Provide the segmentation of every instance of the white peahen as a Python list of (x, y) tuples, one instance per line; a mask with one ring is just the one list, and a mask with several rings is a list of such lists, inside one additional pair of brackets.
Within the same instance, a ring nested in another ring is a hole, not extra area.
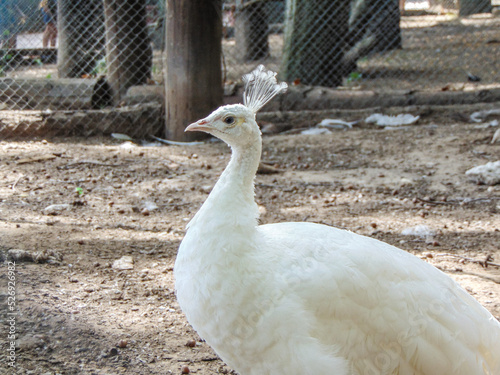
[(225, 141), (232, 149), (231, 160), (204, 204), (188, 225), (187, 233), (180, 246), (174, 269), (178, 302), (192, 326), (220, 356), (229, 365), (242, 375), (355, 375), (388, 374), (411, 375), (500, 375), (500, 324), (490, 313), (448, 276), (415, 256), (380, 241), (324, 225), (294, 222), (258, 225), (258, 209), (254, 199), (254, 179), (261, 155), (261, 135), (255, 119), (256, 112), (277, 94), (286, 90), (286, 83), (277, 84), (275, 74), (261, 66), (245, 77), (244, 104), (222, 106), (204, 119), (188, 126), (185, 131), (205, 131)]

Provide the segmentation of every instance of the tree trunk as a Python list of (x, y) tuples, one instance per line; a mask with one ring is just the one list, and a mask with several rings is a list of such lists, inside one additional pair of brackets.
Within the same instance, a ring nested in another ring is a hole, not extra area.
[(372, 52), (383, 52), (402, 48), (402, 42), (401, 37), (399, 0), (352, 0), (351, 11), (349, 22), (349, 32), (346, 37), (346, 53), (344, 57), (344, 74), (348, 74), (356, 68), (356, 61), (361, 58)]
[(146, 26), (146, 0), (104, 0), (106, 31), (106, 61), (108, 82), (111, 88), (114, 103), (117, 104), (129, 87), (146, 83), (151, 76), (152, 54)]
[(459, 16), (468, 16), (473, 14), (482, 13), (492, 13), (492, 7), (491, 0), (459, 0)]
[(267, 57), (269, 54), (268, 31), (269, 27), (266, 13), (264, 7), (264, 3), (259, 1), (245, 5), (237, 9), (235, 20), (235, 36), (238, 54), (241, 61), (255, 61)]
[(98, 0), (81, 1), (59, 0), (58, 9), (58, 37), (59, 41), (58, 58), (58, 73), (60, 78), (79, 78), (83, 75), (87, 74), (91, 74), (96, 65), (96, 61), (100, 58), (104, 44), (104, 27), (102, 1)]
[(165, 77), (166, 123), (166, 138), (173, 140), (186, 140), (200, 136), (193, 133), (184, 133), (185, 126), (205, 116), (222, 104), (221, 47), (222, 28), (221, 13), (222, 7), (221, 0), (193, 0), (189, 1), (167, 0), (166, 39), (166, 59), (167, 65)]
[(331, 86), (332, 87), (340, 85), (342, 81), (341, 63), (344, 49), (344, 39), (348, 29), (349, 1), (341, 0), (287, 0), (284, 53), (282, 63), (281, 74), (286, 81), (293, 81), (298, 80), (307, 85)]

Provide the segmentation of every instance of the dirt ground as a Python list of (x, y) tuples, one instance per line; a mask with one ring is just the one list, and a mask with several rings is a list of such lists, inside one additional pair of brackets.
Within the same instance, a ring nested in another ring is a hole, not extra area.
[[(18, 374), (180, 374), (184, 366), (197, 375), (232, 372), (197, 335), (186, 321), (174, 295), (173, 264), (186, 224), (206, 198), (229, 158), (230, 150), (222, 143), (212, 142), (191, 146), (144, 147), (102, 137), (86, 139), (60, 139), (48, 141), (0, 142), (0, 254), (5, 261), (9, 250), (18, 249), (34, 253), (39, 263), (22, 260), (16, 261), (16, 330), (18, 345), (15, 370), (7, 367), (7, 265), (4, 261), (0, 273), (2, 306), (0, 372)], [(263, 160), (279, 169), (279, 173), (257, 175), (255, 196), (262, 210), (261, 222), (308, 221), (329, 224), (388, 242), (423, 258), (456, 280), (496, 317), (500, 317), (500, 270), (493, 265), (483, 266), (487, 255), (490, 262), (500, 264), (500, 186), (485, 186), (469, 181), (464, 172), (471, 167), (500, 159), (500, 144), (489, 144), (495, 128), (477, 128), (476, 124), (451, 121), (442, 123), (430, 119), (400, 130), (383, 130), (367, 126), (320, 135), (286, 134), (264, 136)], [(133, 269), (113, 269), (113, 263), (124, 256), (133, 257)]]

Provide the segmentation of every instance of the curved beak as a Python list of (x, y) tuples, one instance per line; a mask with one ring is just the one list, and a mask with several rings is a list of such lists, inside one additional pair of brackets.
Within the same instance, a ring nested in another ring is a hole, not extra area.
[(189, 125), (185, 128), (185, 132), (192, 131), (205, 131), (205, 132), (210, 130), (210, 127), (209, 122), (204, 119), (202, 119), (198, 121)]

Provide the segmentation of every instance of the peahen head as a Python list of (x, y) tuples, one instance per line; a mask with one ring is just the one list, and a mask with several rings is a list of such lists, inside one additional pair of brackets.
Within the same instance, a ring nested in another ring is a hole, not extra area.
[(207, 117), (196, 122), (188, 126), (184, 131), (204, 131), (222, 140), (231, 146), (245, 146), (253, 143), (259, 139), (260, 131), (255, 119), (255, 113), (245, 106), (240, 104), (222, 106), (216, 110)]
[(259, 65), (254, 71), (243, 76), (243, 80), (245, 84), (245, 89), (243, 95), (244, 104), (227, 105), (219, 108), (212, 113), (207, 117), (196, 122), (188, 126), (184, 131), (204, 131), (224, 141), (231, 146), (236, 147), (244, 147), (253, 144), (260, 139), (260, 130), (256, 122), (255, 117), (257, 112), (276, 95), (286, 91), (287, 87), (287, 83), (277, 83), (276, 77), (276, 73), (265, 69), (263, 65)]

